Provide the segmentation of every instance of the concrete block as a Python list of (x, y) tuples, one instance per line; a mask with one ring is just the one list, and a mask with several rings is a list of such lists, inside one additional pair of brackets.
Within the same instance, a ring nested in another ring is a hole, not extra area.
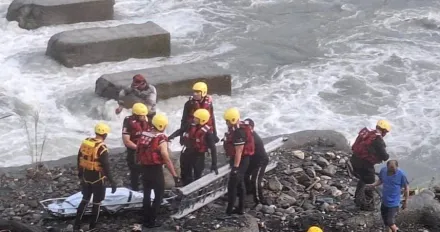
[(81, 66), (87, 64), (93, 64), (102, 62), (121, 61), (131, 58), (141, 58), (168, 57), (170, 54), (170, 33), (165, 30), (153, 22), (150, 21), (143, 24), (125, 24), (114, 27), (81, 29), (62, 32), (54, 35), (50, 39), (47, 47), (46, 54), (67, 67)]
[(19, 27), (26, 29), (35, 29), (44, 26), (63, 24), (70, 24), (82, 22), (87, 22), (113, 20), (115, 0), (15, 0), (10, 4), (6, 17), (8, 21), (19, 21)]
[[(189, 63), (187, 64), (171, 65), (161, 67), (137, 70), (109, 74), (105, 74), (97, 79), (95, 87), (95, 93), (103, 97), (117, 100), (120, 89), (129, 87), (132, 81), (132, 77), (136, 74), (140, 74), (144, 75), (149, 83), (155, 85), (158, 95), (158, 99), (166, 99), (178, 96), (187, 95), (192, 93), (191, 89), (193, 84), (199, 81), (205, 81), (208, 86), (208, 90), (209, 94), (227, 95), (231, 95), (231, 75), (225, 70), (213, 64), (201, 63)], [(128, 99), (123, 99), (127, 103), (125, 107), (130, 108), (137, 100), (128, 95)]]

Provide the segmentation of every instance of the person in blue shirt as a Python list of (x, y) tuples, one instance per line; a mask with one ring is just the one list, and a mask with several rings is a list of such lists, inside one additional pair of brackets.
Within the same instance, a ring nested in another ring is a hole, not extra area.
[(374, 183), (366, 186), (373, 188), (382, 184), (383, 184), (382, 197), (381, 211), (381, 215), (385, 225), (389, 227), (389, 231), (398, 232), (399, 230), (395, 223), (395, 219), (400, 207), (401, 199), (401, 190), (404, 189), (404, 200), (402, 205), (402, 209), (406, 209), (407, 205), (407, 201), (409, 196), (409, 184), (407, 178), (405, 174), (402, 170), (398, 168), (398, 164), (397, 160), (389, 160), (386, 167), (383, 167), (380, 171), (379, 175), (379, 179)]

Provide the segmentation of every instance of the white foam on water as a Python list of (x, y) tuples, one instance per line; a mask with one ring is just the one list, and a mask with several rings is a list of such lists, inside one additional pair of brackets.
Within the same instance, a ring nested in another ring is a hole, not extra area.
[[(307, 66), (295, 64), (275, 68), (271, 77), (233, 76), (233, 97), (214, 96), (217, 124), (220, 136), (227, 129), (221, 117), (227, 107), (239, 106), (243, 117), (251, 117), (257, 124), (258, 131), (264, 136), (314, 129), (334, 129), (342, 132), (352, 142), (360, 129), (365, 126), (374, 127), (374, 123), (382, 117), (391, 120), (393, 130), (386, 138), (391, 153), (402, 157), (409, 155), (420, 158), (436, 155), (440, 142), (438, 132), (440, 111), (437, 107), (440, 89), (440, 54), (440, 41), (434, 37), (437, 32), (433, 30), (428, 31), (415, 23), (407, 23), (408, 19), (422, 20), (427, 17), (430, 21), (439, 22), (438, 13), (431, 8), (399, 11), (377, 11), (375, 20), (356, 27), (343, 34), (335, 33), (318, 44), (328, 51), (325, 58), (321, 58)], [(236, 48), (232, 42), (209, 41), (209, 49), (197, 44), (197, 39), (204, 36), (203, 29), (207, 25), (216, 29), (213, 38), (231, 27), (215, 19), (223, 14), (239, 18), (233, 8), (229, 8), (219, 1), (116, 1), (116, 21), (54, 26), (30, 31), (19, 29), (16, 22), (5, 22), (4, 17), (8, 4), (0, 4), (0, 44), (0, 78), (6, 97), (0, 97), (0, 113), (13, 110), (28, 114), (32, 113), (32, 109), (43, 108), (42, 118), (49, 136), (46, 146), (49, 153), (43, 159), (54, 159), (74, 154), (82, 138), (93, 133), (93, 125), (100, 120), (104, 120), (111, 125), (113, 133), (108, 138), (110, 146), (122, 146), (120, 134), (122, 119), (131, 113), (126, 109), (118, 116), (113, 113), (117, 103), (113, 100), (102, 102), (93, 93), (95, 80), (103, 73), (107, 73), (201, 60), (226, 53)], [(46, 44), (51, 35), (64, 30), (97, 26), (117, 25), (130, 22), (140, 23), (150, 19), (171, 32), (173, 46), (188, 47), (190, 51), (179, 54), (165, 61), (161, 58), (151, 59), (132, 59), (117, 63), (109, 62), (68, 69), (44, 56)], [(0, 166), (9, 166), (31, 162), (25, 146), (26, 140), (18, 116), (0, 120)], [(170, 133), (179, 127), (183, 104), (188, 98), (183, 96), (159, 102), (159, 111), (167, 114), (171, 122), (166, 133)], [(341, 10), (353, 12), (351, 16), (340, 19), (348, 21), (358, 16), (360, 9), (342, 4)], [(271, 1), (252, 0), (248, 5), (256, 8), (260, 4), (275, 4)], [(234, 58), (217, 61), (220, 66), (227, 68)], [(179, 150), (178, 141), (173, 141), (172, 150)], [(370, 36), (368, 31), (379, 31), (378, 36)], [(399, 33), (397, 37), (388, 33)]]
[[(44, 55), (47, 42), (52, 35), (59, 32), (80, 28), (107, 26), (115, 26), (127, 23), (141, 23), (151, 20), (172, 33), (172, 46), (192, 46), (199, 37), (203, 35), (203, 26), (208, 25), (221, 30), (225, 27), (222, 23), (210, 21), (199, 13), (205, 8), (206, 2), (200, 1), (119, 1), (115, 4), (115, 16), (117, 20), (45, 27), (34, 30), (25, 30), (18, 27), (17, 22), (6, 22), (5, 17), (9, 3), (0, 5), (0, 68), (0, 78), (4, 96), (0, 100), (2, 104), (0, 113), (15, 111), (20, 115), (27, 115), (26, 119), (30, 130), (33, 130), (33, 120), (30, 115), (36, 110), (41, 109), (38, 141), (41, 145), (44, 131), (48, 137), (45, 146), (45, 154), (43, 160), (55, 159), (75, 154), (81, 141), (86, 136), (93, 135), (93, 125), (99, 121), (104, 120), (108, 122), (112, 128), (113, 133), (108, 138), (109, 146), (121, 146), (121, 124), (126, 112), (119, 116), (113, 115), (116, 104), (113, 100), (103, 103), (94, 94), (94, 83), (99, 76), (105, 73), (137, 69), (202, 60), (233, 50), (235, 46), (227, 42), (219, 43), (207, 50), (193, 51), (179, 54), (168, 59), (164, 62), (162, 58), (150, 59), (130, 59), (119, 63), (109, 62), (67, 69)], [(0, 120), (0, 151), (1, 157), (0, 166), (10, 166), (28, 163), (32, 160), (27, 145), (27, 139), (21, 117), (17, 116)], [(212, 14), (218, 13), (213, 9)], [(163, 107), (160, 103), (159, 110)]]

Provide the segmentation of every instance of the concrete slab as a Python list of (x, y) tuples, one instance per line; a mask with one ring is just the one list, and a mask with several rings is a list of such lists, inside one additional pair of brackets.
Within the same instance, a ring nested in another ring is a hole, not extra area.
[(51, 37), (48, 43), (46, 54), (67, 67), (81, 66), (86, 64), (90, 64), (113, 61), (122, 61), (131, 58), (141, 58), (168, 57), (170, 54), (170, 33), (153, 22), (150, 21), (143, 24), (126, 24), (113, 27), (101, 27), (81, 29), (67, 31), (56, 34)]
[[(189, 64), (172, 65), (160, 67), (122, 72), (103, 75), (97, 79), (95, 87), (95, 93), (103, 97), (117, 100), (119, 92), (123, 88), (127, 88), (132, 83), (132, 77), (136, 74), (142, 74), (147, 78), (148, 82), (152, 84), (156, 87), (158, 95), (158, 99), (166, 99), (178, 96), (189, 95), (193, 84), (199, 81), (205, 81), (208, 85), (208, 91), (210, 94), (227, 95), (231, 95), (231, 75), (225, 70), (214, 64), (202, 63), (187, 63)], [(123, 101), (127, 103), (125, 107), (130, 108), (136, 101), (135, 97), (129, 96)]]
[(6, 17), (8, 21), (19, 21), (19, 27), (26, 29), (35, 29), (44, 26), (63, 24), (70, 24), (82, 22), (87, 22), (113, 20), (115, 0), (15, 0), (10, 4)]

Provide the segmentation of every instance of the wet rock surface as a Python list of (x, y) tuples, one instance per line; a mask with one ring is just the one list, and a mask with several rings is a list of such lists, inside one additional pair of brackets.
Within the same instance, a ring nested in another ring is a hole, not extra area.
[[(307, 147), (300, 150), (283, 150), (278, 152), (279, 162), (277, 167), (270, 172), (266, 173), (264, 180), (264, 191), (268, 205), (254, 204), (251, 196), (247, 196), (247, 206), (245, 214), (228, 216), (225, 213), (226, 201), (225, 196), (180, 220), (173, 220), (168, 217), (170, 208), (162, 208), (159, 220), (163, 223), (162, 227), (150, 231), (224, 231), (250, 231), (306, 231), (310, 225), (320, 225), (326, 231), (378, 231), (382, 229), (380, 218), (377, 212), (368, 212), (360, 211), (354, 206), (352, 194), (354, 190), (356, 181), (349, 178), (344, 164), (350, 156), (346, 153), (326, 147)], [(2, 219), (11, 220), (33, 226), (42, 231), (72, 231), (73, 218), (61, 220), (49, 217), (43, 210), (38, 201), (49, 198), (66, 197), (79, 191), (79, 183), (74, 163), (60, 167), (49, 167), (41, 165), (38, 170), (29, 168), (19, 173), (5, 172), (1, 174), (0, 191), (0, 214)], [(142, 219), (142, 213), (136, 211), (127, 213), (111, 215), (103, 214), (100, 218), (100, 231), (133, 231), (134, 225), (140, 223)], [(125, 160), (125, 155), (111, 155), (111, 163), (115, 178), (119, 186), (128, 186), (128, 171)], [(423, 231), (418, 219), (410, 223), (402, 224), (401, 229), (405, 231)]]

